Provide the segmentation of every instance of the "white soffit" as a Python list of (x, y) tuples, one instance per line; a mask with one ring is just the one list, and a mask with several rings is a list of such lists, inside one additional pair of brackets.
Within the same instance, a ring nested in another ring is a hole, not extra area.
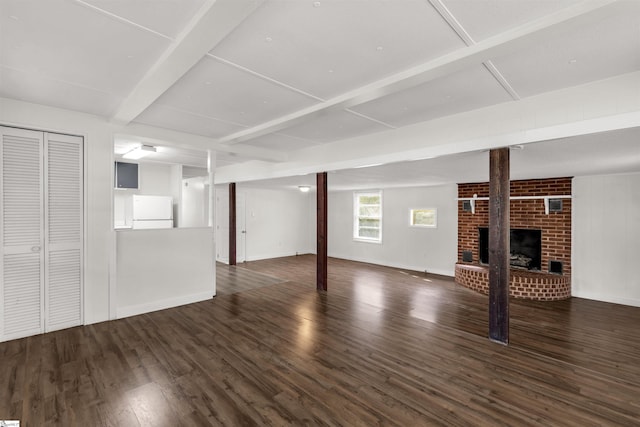
[(334, 142), (354, 136), (358, 136), (390, 129), (389, 127), (343, 110), (337, 111), (327, 111), (323, 114), (306, 121), (298, 125), (284, 129), (278, 133), (280, 133), (321, 143)]
[[(571, 176), (582, 176), (640, 172), (640, 147), (637, 142), (640, 138), (640, 127), (615, 131), (527, 144), (522, 149), (511, 149), (511, 176), (512, 180)], [(426, 160), (406, 161), (365, 168), (347, 169), (329, 172), (328, 181), (330, 190), (348, 190), (380, 188), (427, 186), (468, 182), (484, 182), (489, 180), (489, 154), (487, 150), (444, 156)], [(251, 181), (242, 184), (251, 187), (288, 189), (299, 185), (315, 185), (312, 180), (315, 174)]]
[(280, 133), (272, 133), (242, 143), (242, 145), (261, 147), (278, 151), (289, 152), (320, 144), (318, 142), (296, 137), (294, 137)]
[(213, 54), (308, 93), (326, 99), (407, 68), (465, 46), (428, 2), (411, 0), (377, 1), (349, 1), (325, 0), (321, 1), (272, 1), (264, 4), (213, 50)]
[(136, 118), (134, 122), (162, 128), (214, 138), (218, 138), (229, 133), (244, 129), (244, 127), (216, 119), (212, 117), (158, 104), (154, 104), (148, 108)]
[(234, 153), (229, 153), (217, 151), (216, 154), (216, 169), (221, 167), (243, 162), (247, 160)]
[[(202, 167), (206, 168), (207, 164), (207, 152), (205, 151), (175, 147), (167, 145), (151, 144), (155, 147), (156, 151), (150, 152), (147, 156), (140, 160), (136, 160), (135, 163), (154, 163), (177, 164), (194, 167)], [(115, 138), (114, 143), (114, 153), (117, 160), (121, 159), (122, 155), (140, 146), (143, 142), (130, 139)], [(127, 162), (131, 160), (124, 159), (123, 161)]]
[(142, 26), (150, 30), (161, 34), (174, 39), (178, 34), (186, 25), (191, 18), (205, 2), (205, 0), (157, 0), (153, 1), (145, 0), (75, 0), (79, 3), (83, 3), (90, 7), (92, 6)]
[[(102, 91), (107, 91), (118, 97), (125, 96), (139, 80), (168, 45), (168, 40), (97, 12), (80, 4), (63, 0), (29, 1), (3, 0), (0, 10), (0, 63), (11, 68), (39, 74), (46, 78), (67, 82)], [(45, 105), (56, 105), (58, 101), (53, 99)]]
[(493, 62), (518, 93), (524, 97), (614, 76), (640, 70), (640, 1), (621, 1), (607, 10), (598, 21), (590, 25), (577, 26), (570, 24), (550, 31), (531, 48), (508, 55), (493, 58)]
[(545, 178), (557, 176), (579, 176), (598, 175), (640, 172), (640, 127), (592, 134), (575, 137), (547, 141), (525, 145), (523, 150), (511, 150), (511, 171), (512, 179)]
[(501, 33), (526, 23), (579, 3), (584, 0), (494, 0), (440, 0), (465, 30), (476, 42)]
[(252, 126), (317, 103), (316, 100), (236, 68), (207, 56), (205, 57), (164, 94), (157, 101), (156, 103), (218, 119), (234, 124)]
[(353, 107), (351, 109), (397, 127), (403, 126), (475, 109), (513, 100), (484, 66), (479, 65), (428, 82), (406, 90)]

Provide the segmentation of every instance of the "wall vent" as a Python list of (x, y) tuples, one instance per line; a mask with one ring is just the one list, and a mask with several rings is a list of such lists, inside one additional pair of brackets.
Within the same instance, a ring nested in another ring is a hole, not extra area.
[(549, 199), (549, 212), (561, 212), (562, 210), (562, 199)]
[(462, 258), (463, 262), (473, 262), (473, 255), (472, 251), (463, 251), (462, 254)]

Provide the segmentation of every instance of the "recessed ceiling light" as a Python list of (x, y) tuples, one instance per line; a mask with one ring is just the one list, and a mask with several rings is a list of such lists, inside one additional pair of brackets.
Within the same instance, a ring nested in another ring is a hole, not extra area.
[(568, 62), (569, 64), (573, 64), (577, 63), (577, 59), (573, 58), (574, 59), (570, 59)]
[(267, 36), (265, 39), (266, 42), (269, 43), (273, 41), (272, 37)]
[(19, 19), (17, 16), (13, 15), (11, 15), (10, 18), (14, 20), (18, 21)]
[(333, 73), (335, 71), (333, 69), (329, 69), (328, 71), (329, 73)]
[(321, 6), (321, 2), (320, 1), (316, 1), (314, 2), (313, 3), (313, 7), (317, 8)]
[(264, 99), (263, 104), (267, 104), (268, 102), (269, 101), (265, 100)]
[(304, 186), (298, 186), (299, 191), (306, 193), (310, 191), (310, 186), (302, 185)]
[(377, 46), (376, 49), (378, 51), (382, 51), (384, 49), (383, 46)]
[(211, 85), (212, 84), (211, 81), (207, 81), (206, 80), (205, 85)]

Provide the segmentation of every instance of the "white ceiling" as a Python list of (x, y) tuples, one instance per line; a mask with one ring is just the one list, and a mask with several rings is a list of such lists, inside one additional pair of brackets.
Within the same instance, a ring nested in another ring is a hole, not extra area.
[[(111, 121), (148, 125), (211, 138), (212, 147), (226, 145), (217, 155), (218, 168), (252, 160), (252, 150), (264, 158), (266, 152), (289, 153), (354, 137), (368, 135), (494, 105), (511, 103), (545, 93), (640, 70), (640, 0), (367, 0), (0, 0), (0, 96), (103, 116)], [(528, 145), (513, 154), (515, 176), (525, 177), (640, 171), (636, 130)], [(336, 187), (419, 185), (487, 179), (483, 152), (333, 173), (330, 179)], [(180, 148), (158, 153), (155, 161), (174, 162), (200, 167), (207, 163), (203, 151)], [(119, 142), (116, 153), (137, 142)]]

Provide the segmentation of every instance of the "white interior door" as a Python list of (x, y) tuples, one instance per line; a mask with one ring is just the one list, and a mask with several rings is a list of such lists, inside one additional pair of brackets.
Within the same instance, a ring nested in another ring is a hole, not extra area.
[(2, 170), (0, 177), (0, 191), (2, 203), (0, 208), (1, 232), (0, 236), (2, 253), (0, 267), (2, 282), (0, 293), (0, 302), (2, 306), (2, 315), (0, 321), (0, 339), (5, 340), (42, 333), (44, 329), (44, 240), (43, 225), (44, 211), (43, 186), (43, 133), (18, 129), (0, 127)]
[(228, 192), (219, 188), (214, 188), (216, 200), (215, 207), (215, 221), (216, 239), (215, 243), (216, 251), (216, 260), (227, 263), (229, 262), (229, 220), (228, 222), (229, 214)]
[(0, 176), (0, 245), (1, 251), (0, 274), (2, 281), (0, 288), (0, 303), (3, 309), (0, 318), (0, 340), (6, 340), (82, 324), (83, 230), (83, 169), (82, 138), (18, 129), (0, 127), (2, 172)]
[(246, 198), (244, 194), (237, 193), (236, 196), (236, 260), (238, 263), (246, 261), (246, 235), (247, 237), (246, 228)]
[(45, 288), (45, 332), (82, 324), (83, 230), (83, 139), (79, 137), (46, 133), (45, 138)]

